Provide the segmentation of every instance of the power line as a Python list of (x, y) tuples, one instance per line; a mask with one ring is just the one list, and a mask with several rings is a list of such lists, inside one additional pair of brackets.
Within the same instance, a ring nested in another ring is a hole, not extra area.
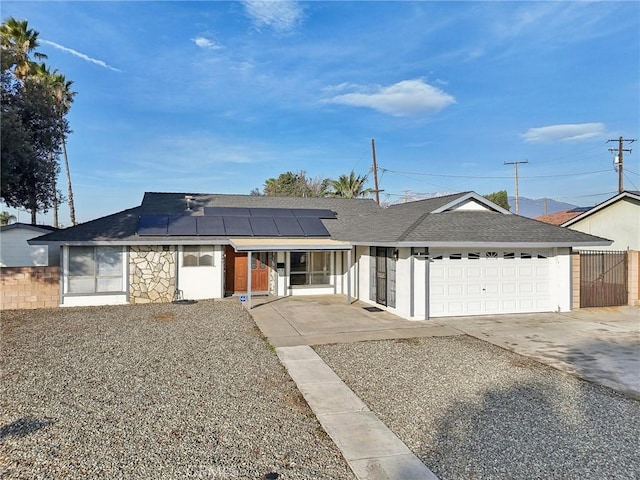
[[(385, 172), (408, 175), (441, 177), (454, 178), (483, 179), (508, 179), (513, 178), (510, 176), (483, 176), (461, 175), (440, 174), (417, 172), (410, 172), (393, 170), (379, 167), (379, 170)], [(607, 170), (603, 170), (587, 172), (546, 175), (542, 175), (520, 176), (520, 178), (530, 179), (541, 178), (550, 178), (561, 177), (576, 176), (610, 172), (608, 168)]]

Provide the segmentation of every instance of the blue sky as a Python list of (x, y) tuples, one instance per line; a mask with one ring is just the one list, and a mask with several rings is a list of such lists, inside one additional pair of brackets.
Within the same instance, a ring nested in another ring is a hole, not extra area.
[[(48, 55), (47, 63), (73, 80), (76, 97), (69, 116), (72, 132), (68, 147), (78, 220), (85, 221), (139, 204), (144, 191), (247, 193), (282, 172), (304, 170), (310, 177), (334, 177), (350, 171), (365, 175), (371, 168), (371, 138), (375, 139), (382, 201), (397, 202), (406, 194), (429, 194), (473, 190), (483, 194), (503, 189), (514, 195), (513, 166), (504, 162), (529, 161), (520, 167), (519, 195), (531, 198), (549, 197), (578, 205), (592, 205), (617, 193), (617, 177), (607, 139), (640, 137), (640, 3), (636, 2), (158, 2), (3, 2), (2, 19), (12, 16), (29, 21), (29, 26), (40, 32), (41, 52)], [(625, 188), (640, 189), (640, 148), (625, 156)], [(61, 223), (69, 224), (66, 204), (60, 210)], [(40, 222), (50, 222), (51, 213), (37, 217)], [(29, 215), (20, 211), (20, 221), (28, 221)]]

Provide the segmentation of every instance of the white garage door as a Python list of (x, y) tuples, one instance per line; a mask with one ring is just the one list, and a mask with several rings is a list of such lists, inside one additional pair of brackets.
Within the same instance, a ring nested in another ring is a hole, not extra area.
[(533, 312), (553, 311), (549, 258), (549, 250), (487, 250), (483, 251), (431, 251), (429, 295), (430, 317)]

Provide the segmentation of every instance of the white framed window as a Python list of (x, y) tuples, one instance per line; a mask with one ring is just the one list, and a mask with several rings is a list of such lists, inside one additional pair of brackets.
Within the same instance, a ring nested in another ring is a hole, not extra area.
[(183, 247), (183, 267), (214, 266), (214, 247), (211, 245), (187, 245)]
[(290, 283), (292, 286), (311, 285), (330, 285), (330, 262), (331, 256), (330, 252), (291, 252), (290, 257)]
[(123, 278), (123, 252), (122, 247), (92, 246), (90, 247), (69, 247), (68, 264), (68, 293), (86, 294), (93, 293), (111, 293), (124, 291)]

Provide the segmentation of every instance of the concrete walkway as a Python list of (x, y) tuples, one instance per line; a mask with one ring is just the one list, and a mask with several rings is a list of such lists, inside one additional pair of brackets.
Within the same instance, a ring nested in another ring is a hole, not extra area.
[(344, 383), (309, 346), (277, 347), (276, 352), (281, 362), (285, 366), (325, 431), (332, 439), (341, 452), (358, 479), (367, 480), (401, 479), (406, 480), (437, 480), (436, 476), (419, 460), (397, 436), (380, 421), (377, 417)]
[(460, 331), (455, 328), (437, 325), (430, 321), (408, 321), (383, 310), (369, 311), (371, 306), (358, 300), (347, 306), (345, 295), (328, 295), (322, 296), (271, 298), (254, 298), (254, 307), (250, 312), (258, 326), (274, 347), (306, 345), (315, 345), (373, 340), (460, 335)]
[(308, 345), (434, 336), (469, 335), (534, 359), (587, 380), (607, 386), (640, 400), (640, 307), (622, 307), (579, 310), (575, 312), (443, 318), (421, 321), (407, 321), (385, 311), (370, 311), (367, 303), (355, 302), (348, 306), (344, 296), (321, 296), (255, 299), (251, 313), (256, 323), (272, 345), (322, 426), (338, 447), (358, 478), (370, 480), (395, 479), (436, 479), (435, 475), (392, 433), (340, 379)]

